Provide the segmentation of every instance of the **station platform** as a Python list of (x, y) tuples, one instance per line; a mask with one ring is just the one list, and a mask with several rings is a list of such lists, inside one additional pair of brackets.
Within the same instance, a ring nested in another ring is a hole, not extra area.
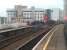
[(67, 50), (66, 47), (66, 42), (64, 32), (64, 24), (58, 24), (60, 25), (56, 25), (53, 29), (52, 27), (52, 30), (49, 31), (38, 43), (34, 46), (32, 50)]

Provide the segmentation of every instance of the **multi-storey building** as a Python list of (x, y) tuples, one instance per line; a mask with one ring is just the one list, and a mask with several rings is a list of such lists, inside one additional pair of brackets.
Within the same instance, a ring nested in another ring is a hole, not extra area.
[(33, 9), (30, 9), (22, 11), (23, 18), (24, 17), (27, 21), (27, 19), (33, 21), (43, 21), (43, 17), (44, 17), (46, 12), (44, 11), (46, 10), (39, 9), (35, 9), (31, 10)]
[[(32, 22), (32, 21), (41, 21), (44, 22), (44, 19), (43, 19), (45, 17), (45, 15), (47, 15), (50, 16), (50, 14), (51, 12), (46, 10), (46, 9), (41, 9), (41, 8), (34, 8), (33, 6), (32, 8), (27, 8), (27, 6), (21, 6), (21, 5), (17, 5), (15, 6), (15, 9), (12, 10), (7, 10), (8, 16), (9, 17), (9, 21), (11, 21), (11, 23), (14, 23), (14, 22), (21, 22), (21, 23), (24, 23), (25, 22), (27, 23), (27, 22)], [(15, 19), (13, 20), (13, 19)], [(12, 19), (11, 18), (12, 18)], [(11, 19), (11, 20), (10, 19)]]
[(7, 11), (8, 19), (8, 23), (16, 23), (16, 21), (17, 11), (14, 9), (8, 9)]

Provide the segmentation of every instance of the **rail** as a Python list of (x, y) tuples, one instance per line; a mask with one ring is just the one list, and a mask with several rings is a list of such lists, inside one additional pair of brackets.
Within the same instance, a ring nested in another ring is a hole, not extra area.
[[(3, 35), (6, 36), (4, 39), (0, 40), (0, 48), (5, 47), (7, 45), (15, 41), (19, 40), (15, 38), (20, 37), (23, 35), (27, 33), (30, 32), (31, 27), (28, 28), (19, 28), (18, 30), (11, 30), (11, 31), (3, 32), (2, 33), (0, 32), (0, 35)], [(5, 34), (5, 35), (4, 34)], [(7, 35), (7, 36), (6, 35)]]
[[(37, 30), (36, 28), (32, 28), (32, 30), (30, 32), (28, 32), (26, 34), (28, 33), (30, 35), (32, 34), (33, 37), (32, 38), (29, 38), (29, 40), (26, 40), (27, 42), (25, 42), (19, 46), (18, 48), (21, 47), (21, 45), (23, 45), (29, 42), (30, 41), (38, 36), (44, 32), (48, 31), (49, 29), (51, 29), (54, 25), (40, 28), (40, 29), (38, 28)], [(17, 37), (18, 35), (15, 36), (12, 36), (10, 38), (4, 39), (0, 41), (1, 44), (0, 44), (0, 48), (3, 48), (3, 47), (10, 45), (10, 43), (12, 44), (12, 43), (14, 43), (15, 41), (21, 41), (17, 39), (17, 38), (22, 39), (22, 38)], [(32, 31), (36, 29), (36, 31)], [(25, 37), (26, 39), (28, 36)], [(47, 28), (46, 30), (45, 28)], [(33, 34), (31, 32), (33, 32)], [(16, 46), (15, 48), (17, 48)], [(23, 35), (20, 35), (23, 36)], [(40, 30), (42, 30), (40, 31)], [(16, 33), (14, 32), (14, 33)], [(34, 36), (34, 35), (36, 35)], [(45, 29), (45, 30), (44, 29)], [(21, 31), (21, 30), (20, 30)], [(25, 32), (25, 31), (24, 32)], [(36, 34), (37, 33), (37, 34)], [(25, 34), (24, 34), (25, 35)], [(15, 38), (16, 38), (16, 39)], [(13, 48), (14, 48), (14, 47)]]

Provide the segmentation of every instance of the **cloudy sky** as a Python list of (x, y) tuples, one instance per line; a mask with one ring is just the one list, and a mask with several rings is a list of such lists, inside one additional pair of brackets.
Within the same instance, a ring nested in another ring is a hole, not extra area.
[(59, 8), (63, 9), (63, 0), (0, 0), (0, 16), (5, 16), (6, 15), (6, 11), (8, 8), (12, 8), (16, 5), (26, 5), (30, 7), (31, 6), (35, 6), (37, 8), (45, 8), (43, 9), (50, 8)]

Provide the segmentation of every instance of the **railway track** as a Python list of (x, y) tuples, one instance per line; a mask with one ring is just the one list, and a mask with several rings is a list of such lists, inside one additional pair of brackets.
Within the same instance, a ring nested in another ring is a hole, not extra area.
[(46, 28), (48, 29), (41, 31), (43, 32), (38, 32), (40, 33), (41, 33), (41, 34), (37, 36), (37, 37), (33, 39), (29, 42), (23, 46), (17, 49), (18, 50), (32, 50), (32, 48), (42, 39), (40, 38), (44, 38), (42, 37), (54, 26), (50, 27)]
[(18, 40), (21, 39), (22, 36), (27, 33), (30, 33), (30, 31), (29, 31), (25, 33), (21, 33), (21, 35), (19, 31), (19, 34), (15, 32), (15, 34), (10, 36), (6, 35), (7, 37), (1, 40), (0, 41), (0, 48), (2, 48)]
[[(38, 37), (39, 35), (42, 35), (41, 37), (42, 39), (43, 35), (45, 35), (44, 32), (47, 33), (49, 29), (51, 29), (54, 25), (51, 28), (50, 26), (47, 27), (47, 29), (43, 28), (40, 29), (40, 30), (34, 32), (34, 31), (31, 31), (30, 30), (27, 32), (23, 34), (19, 34), (18, 35), (17, 34), (13, 36), (10, 36), (9, 38), (7, 38), (0, 41), (0, 50), (3, 48), (9, 46), (11, 44), (22, 39), (23, 38), (26, 37), (26, 35), (25, 34), (29, 33), (29, 34), (35, 33), (34, 36), (36, 35), (36, 33), (40, 33), (38, 36), (35, 37)], [(28, 34), (27, 36), (29, 36)], [(45, 29), (45, 32), (44, 29)], [(43, 29), (41, 30), (41, 29)], [(38, 40), (39, 41), (39, 40)]]

